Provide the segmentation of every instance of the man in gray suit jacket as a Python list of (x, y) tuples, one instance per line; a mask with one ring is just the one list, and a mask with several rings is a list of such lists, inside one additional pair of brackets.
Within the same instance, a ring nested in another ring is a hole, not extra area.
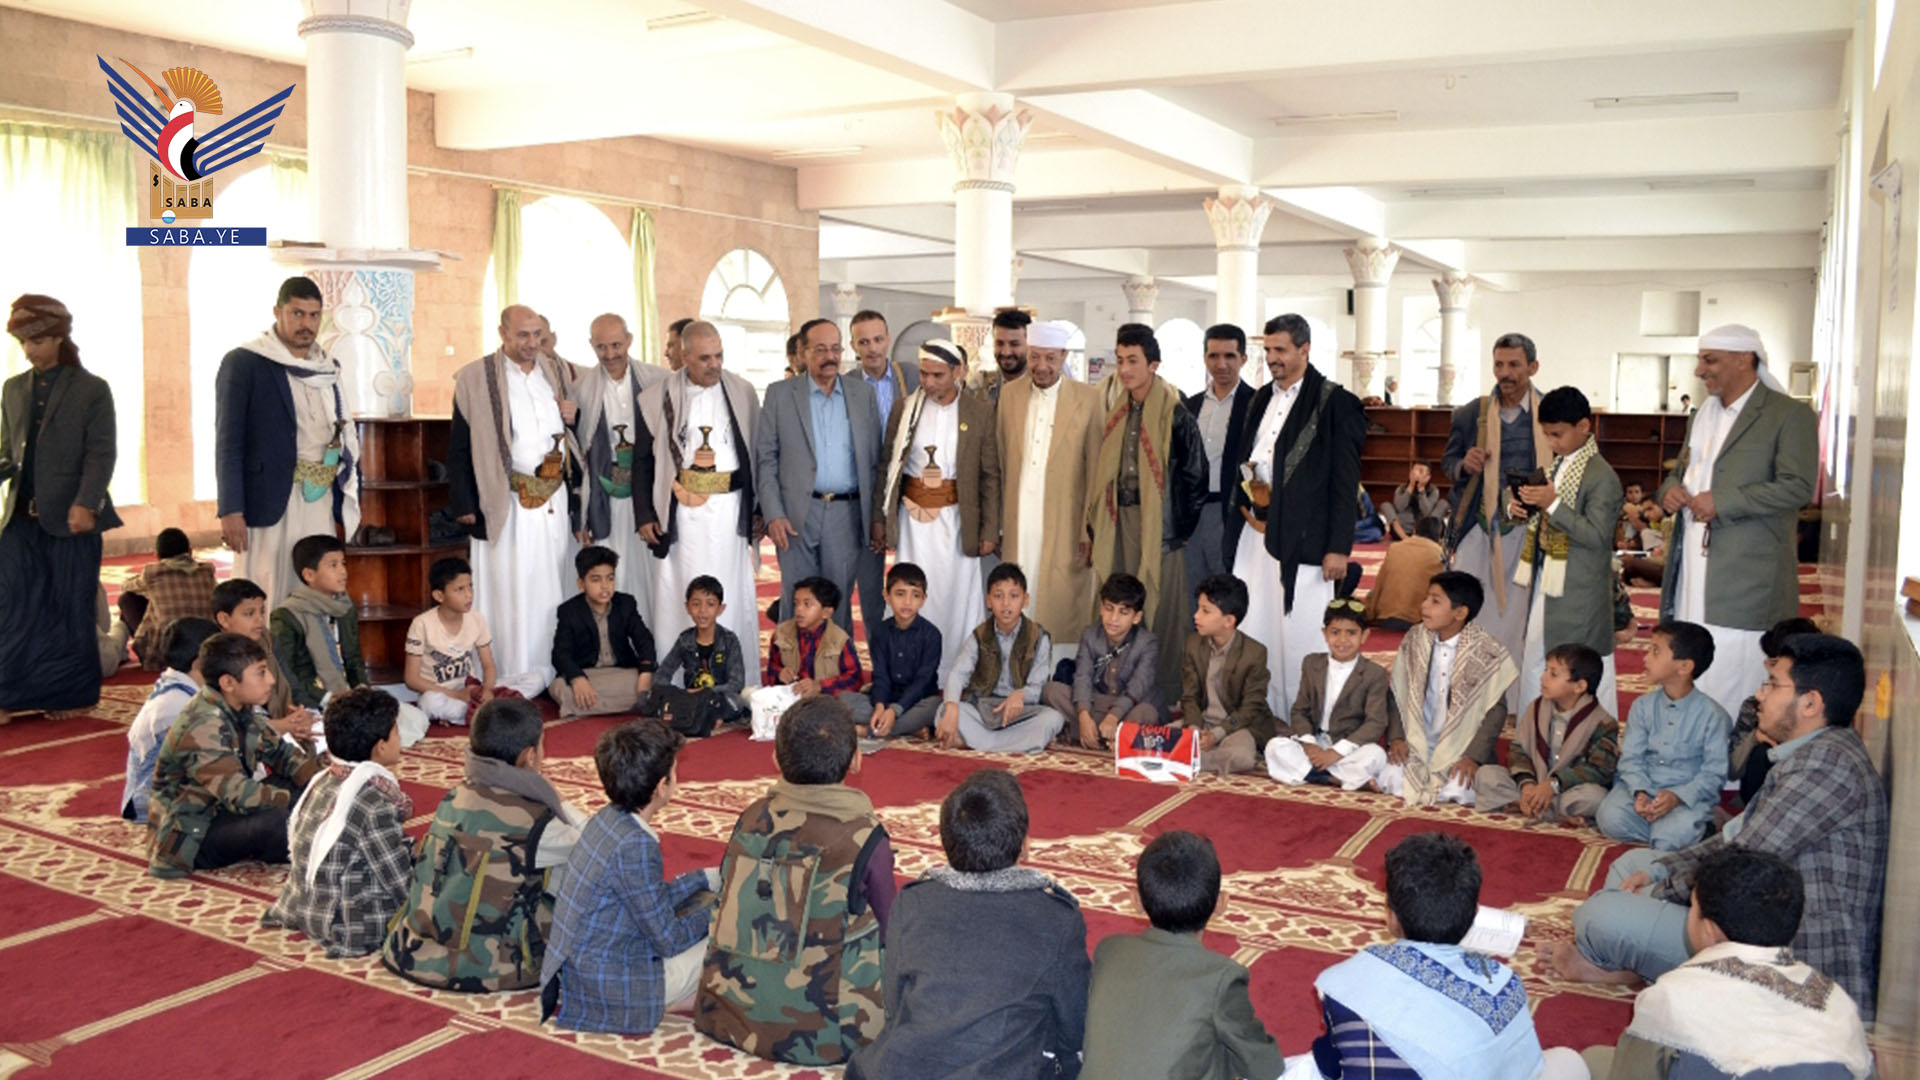
[[(831, 320), (816, 318), (801, 326), (799, 348), (806, 372), (768, 387), (756, 440), (754, 479), (768, 535), (775, 545), (782, 578), (781, 612), (790, 617), (794, 583), (817, 574), (837, 584), (843, 597), (851, 597), (862, 551), (884, 545), (884, 536), (871, 524), (881, 436), (875, 392), (861, 378), (841, 376), (842, 344), (839, 329)], [(833, 616), (843, 630), (851, 631), (851, 604), (842, 603)]]
[(1799, 614), (1797, 514), (1811, 499), (1818, 469), (1816, 419), (1810, 407), (1788, 396), (1765, 368), (1766, 352), (1756, 331), (1733, 324), (1701, 336), (1697, 374), (1711, 395), (1689, 422), (1687, 446), (1659, 492), (1662, 505), (1676, 516), (1663, 582), (1661, 616), (1704, 624), (1716, 643), (1714, 664), (1695, 685), (1733, 715), (1767, 678), (1758, 639), (1777, 621)]

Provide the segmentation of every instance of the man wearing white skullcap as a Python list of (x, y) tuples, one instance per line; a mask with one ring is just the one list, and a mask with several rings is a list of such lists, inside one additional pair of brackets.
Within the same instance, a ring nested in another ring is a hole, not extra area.
[[(985, 604), (981, 558), (995, 550), (1001, 530), (1001, 476), (993, 406), (982, 397), (960, 392), (967, 368), (965, 351), (949, 340), (937, 339), (920, 345), (916, 389), (894, 402), (885, 430), (881, 475), (882, 496), (876, 507), (876, 524), (884, 530), (887, 546), (897, 551), (897, 562), (918, 565), (925, 576), (925, 602), (919, 614), (941, 632), (940, 671), (944, 673), (964, 638), (982, 621)], [(890, 734), (878, 714), (883, 703), (875, 700), (874, 734)], [(930, 698), (924, 726), (935, 720)]]
[(1091, 567), (1091, 542), (1085, 529), (1084, 505), (1099, 451), (1101, 410), (1098, 390), (1062, 375), (1073, 327), (1063, 322), (1036, 323), (1027, 329), (1026, 374), (1006, 383), (999, 399), (996, 426), (1003, 477), (1001, 559), (1020, 564), (1030, 584), (1030, 612), (1055, 641), (1076, 642), (1092, 617), (1096, 583)]
[(1689, 423), (1686, 448), (1658, 495), (1667, 511), (1676, 515), (1661, 595), (1661, 617), (1703, 624), (1715, 638), (1715, 661), (1695, 685), (1733, 715), (1767, 678), (1758, 639), (1767, 628), (1800, 612), (1797, 554), (1797, 514), (1811, 500), (1818, 470), (1816, 420), (1809, 406), (1790, 397), (1767, 369), (1765, 347), (1754, 329), (1730, 324), (1701, 335), (1696, 373), (1710, 394)]

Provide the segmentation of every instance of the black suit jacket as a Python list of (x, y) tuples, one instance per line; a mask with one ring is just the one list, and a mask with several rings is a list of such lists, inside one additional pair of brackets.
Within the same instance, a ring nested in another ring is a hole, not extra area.
[(1274, 459), (1276, 487), (1267, 511), (1265, 543), (1268, 553), (1282, 565), (1287, 607), (1291, 607), (1293, 578), (1283, 569), (1301, 565), (1318, 566), (1328, 554), (1351, 554), (1357, 517), (1361, 451), (1368, 425), (1360, 400), (1344, 387), (1332, 386), (1313, 439), (1283, 491), (1278, 485), (1287, 459), (1318, 408), (1326, 377), (1310, 366), (1303, 379), (1299, 396), (1279, 434)]
[(1222, 459), (1222, 486), (1226, 491), (1223, 535), (1222, 539), (1225, 564), (1231, 568), (1236, 555), (1239, 538), (1246, 525), (1241, 509), (1251, 509), (1251, 503), (1242, 486), (1241, 465), (1250, 459), (1260, 423), (1272, 398), (1273, 384), (1269, 382), (1252, 392), (1235, 432), (1230, 435), (1228, 449)]
[[(215, 457), (218, 515), (241, 513), (248, 528), (263, 528), (275, 524), (284, 516), (294, 479), (297, 423), (285, 366), (245, 348), (236, 348), (223, 357), (215, 382)], [(337, 484), (333, 493), (333, 509), (337, 518), (343, 497)], [(345, 412), (337, 386), (334, 401), (337, 415)]]
[[(1238, 382), (1231, 399), (1228, 425), (1222, 455), (1219, 486), (1210, 490), (1209, 495), (1224, 495), (1232, 491), (1239, 482), (1238, 465), (1246, 459), (1246, 448), (1242, 446), (1245, 425), (1250, 404), (1256, 396), (1256, 391), (1243, 381)], [(1183, 398), (1183, 403), (1198, 424), (1207, 390)], [(1228, 551), (1229, 562), (1232, 553)]]
[[(568, 681), (584, 676), (585, 670), (595, 666), (599, 653), (599, 637), (594, 617), (584, 594), (577, 594), (559, 605), (551, 659), (559, 677)], [(652, 636), (638, 610), (636, 599), (630, 594), (616, 592), (613, 596), (608, 617), (608, 633), (616, 666), (634, 669), (636, 674), (655, 670), (655, 649)]]
[[(40, 527), (51, 536), (69, 537), (67, 518), (70, 507), (77, 504), (95, 512), (97, 533), (122, 525), (107, 492), (117, 460), (116, 423), (112, 391), (106, 381), (78, 366), (67, 367), (53, 385), (37, 436), (31, 430), (31, 368), (15, 375), (0, 388), (0, 483), (19, 482), (29, 439), (34, 437), (33, 498)], [(10, 520), (17, 497), (11, 487), (0, 502), (0, 529)]]

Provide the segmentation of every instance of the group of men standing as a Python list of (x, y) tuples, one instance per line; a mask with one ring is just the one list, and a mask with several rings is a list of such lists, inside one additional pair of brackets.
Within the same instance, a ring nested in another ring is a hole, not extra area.
[[(1207, 387), (1183, 400), (1157, 373), (1160, 351), (1149, 327), (1129, 324), (1117, 333), (1115, 371), (1100, 388), (1066, 376), (1069, 327), (1007, 309), (995, 317), (991, 365), (940, 339), (922, 345), (913, 364), (894, 363), (885, 317), (863, 310), (849, 325), (854, 364), (834, 321), (811, 319), (795, 335), (797, 373), (759, 394), (726, 366), (717, 328), (683, 319), (668, 330), (664, 366), (631, 357), (632, 334), (617, 315), (600, 316), (590, 328), (597, 364), (577, 366), (555, 356), (546, 320), (521, 305), (502, 312), (499, 348), (456, 372), (450, 475), (453, 510), (471, 536), (477, 607), (488, 617), (502, 671), (547, 667), (554, 609), (574, 590), (569, 556), (575, 544), (602, 543), (620, 552), (619, 588), (636, 596), (658, 641), (686, 630), (685, 588), (697, 576), (716, 577), (727, 600), (721, 620), (744, 643), (758, 641), (757, 540), (773, 541), (788, 610), (794, 582), (818, 574), (841, 587), (836, 622), (850, 629), (856, 593), (869, 626), (886, 616), (880, 576), (888, 550), (928, 574), (927, 617), (955, 644), (983, 617), (983, 578), (1001, 559), (1022, 564), (1032, 585), (1029, 613), (1058, 641), (1076, 641), (1093, 618), (1099, 582), (1124, 570), (1148, 584), (1147, 623), (1165, 641), (1181, 639), (1193, 609), (1192, 584), (1225, 571), (1248, 583), (1251, 605), (1241, 629), (1268, 650), (1271, 708), (1284, 717), (1298, 692), (1302, 659), (1322, 649), (1322, 615), (1349, 571), (1367, 419), (1359, 399), (1312, 366), (1310, 325), (1291, 313), (1268, 321), (1262, 344), (1271, 379), (1256, 390), (1245, 382), (1246, 335), (1230, 324), (1206, 331)], [(1662, 496), (1680, 516), (1662, 607), (1708, 626), (1720, 640), (1725, 700), (1737, 704), (1758, 680), (1746, 639), (1795, 609), (1791, 518), (1812, 491), (1812, 413), (1768, 384), (1757, 336), (1703, 337), (1701, 373), (1714, 397), (1692, 424), (1688, 452)], [(218, 382), (220, 514), (226, 540), (274, 603), (291, 588), (286, 552), (301, 534), (357, 526), (357, 442), (336, 364), (313, 342), (321, 314), (317, 288), (297, 277), (282, 287), (274, 328), (227, 357)], [(1512, 478), (1544, 472), (1552, 462), (1536, 420), (1538, 357), (1525, 335), (1505, 334), (1493, 346), (1495, 392), (1456, 409), (1443, 467), (1453, 486), (1452, 564), (1479, 577), (1490, 599), (1480, 621), (1517, 659), (1539, 607), (1514, 579), (1522, 546), (1503, 494)], [(1159, 680), (1177, 701), (1176, 663)]]

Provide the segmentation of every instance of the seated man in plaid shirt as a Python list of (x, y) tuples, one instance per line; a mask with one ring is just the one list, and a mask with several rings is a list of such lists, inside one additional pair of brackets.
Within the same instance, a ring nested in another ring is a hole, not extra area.
[(1689, 960), (1687, 925), (1694, 873), (1708, 856), (1732, 845), (1780, 855), (1799, 871), (1805, 887), (1805, 915), (1791, 946), (1794, 955), (1841, 986), (1857, 1002), (1862, 1020), (1871, 1024), (1875, 1013), (1881, 917), (1889, 835), (1888, 801), (1881, 779), (1852, 723), (1864, 694), (1866, 676), (1862, 654), (1852, 643), (1832, 635), (1802, 634), (1786, 639), (1759, 694), (1759, 733), (1771, 744), (1772, 769), (1745, 811), (1714, 836), (1676, 852), (1633, 851), (1614, 862), (1605, 887), (1574, 911), (1575, 941), (1558, 943), (1546, 956), (1550, 972), (1565, 980), (1629, 985), (1658, 978)]
[(359, 687), (331, 700), (323, 719), (331, 764), (300, 796), (289, 819), (291, 871), (278, 899), (262, 919), (262, 925), (296, 930), (325, 945), (328, 957), (364, 956), (380, 948), (388, 923), (406, 898), (413, 868), (412, 850), (402, 826), (412, 816), (412, 805), (391, 770), (400, 760), (401, 738), (397, 722), (398, 702), (383, 690)]

